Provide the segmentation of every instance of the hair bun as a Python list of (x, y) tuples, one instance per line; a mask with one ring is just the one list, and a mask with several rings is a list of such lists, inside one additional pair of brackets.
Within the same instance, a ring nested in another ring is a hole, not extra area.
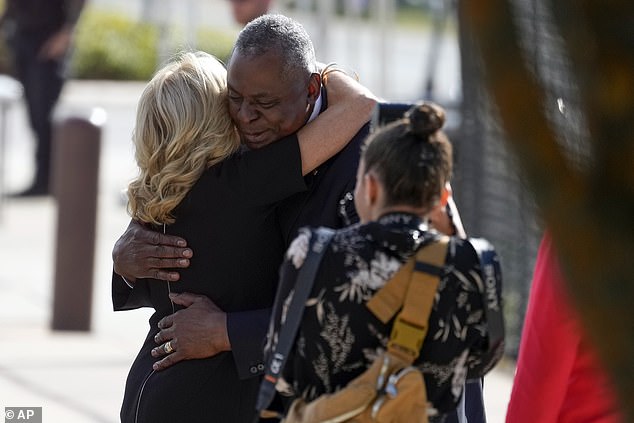
[(445, 122), (445, 112), (443, 108), (434, 103), (428, 102), (415, 105), (407, 112), (405, 116), (409, 121), (409, 129), (414, 135), (426, 138), (437, 131), (442, 128)]

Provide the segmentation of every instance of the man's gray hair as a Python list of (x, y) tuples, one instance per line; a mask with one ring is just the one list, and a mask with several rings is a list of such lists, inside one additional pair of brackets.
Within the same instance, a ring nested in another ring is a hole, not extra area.
[(268, 53), (273, 52), (280, 55), (283, 63), (283, 77), (292, 77), (298, 74), (309, 74), (317, 72), (317, 68), (313, 44), (307, 32), (299, 22), (280, 14), (266, 14), (255, 19), (248, 23), (240, 33), (233, 50), (243, 56), (250, 57), (259, 57)]

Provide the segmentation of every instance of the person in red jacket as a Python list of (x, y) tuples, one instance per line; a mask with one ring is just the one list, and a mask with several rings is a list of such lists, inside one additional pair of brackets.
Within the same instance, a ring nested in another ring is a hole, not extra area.
[(593, 347), (585, 336), (575, 311), (570, 304), (565, 291), (564, 282), (551, 238), (547, 232), (544, 237), (539, 248), (522, 336), (514, 381), (506, 418), (506, 423), (551, 423), (615, 423), (623, 421), (616, 405), (616, 397), (605, 372), (601, 367)]

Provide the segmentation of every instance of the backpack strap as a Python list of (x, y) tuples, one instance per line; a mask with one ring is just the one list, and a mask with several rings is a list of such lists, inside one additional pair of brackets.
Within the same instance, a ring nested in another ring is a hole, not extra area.
[(267, 365), (266, 371), (259, 392), (256, 407), (258, 414), (269, 406), (275, 394), (275, 386), (285, 364), (301, 322), (306, 302), (311, 292), (319, 266), (327, 247), (335, 233), (331, 228), (320, 227), (313, 234), (306, 258), (298, 274), (295, 286), (295, 291), (287, 312), (287, 318), (280, 330), (278, 341), (275, 348), (271, 353), (271, 357)]
[(388, 351), (403, 360), (411, 364), (418, 356), (427, 332), (428, 322), (445, 260), (449, 238), (445, 236), (424, 247), (397, 272), (393, 278), (366, 303), (367, 307), (382, 321), (386, 323), (401, 309), (393, 323), (391, 335), (388, 344)]
[(414, 265), (416, 261), (414, 256), (404, 263), (386, 284), (379, 290), (366, 302), (366, 306), (383, 324), (387, 324), (403, 306), (409, 285), (410, 278), (414, 270)]

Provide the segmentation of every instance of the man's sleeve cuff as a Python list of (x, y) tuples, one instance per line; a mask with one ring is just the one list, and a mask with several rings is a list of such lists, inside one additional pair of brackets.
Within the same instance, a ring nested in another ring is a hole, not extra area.
[(231, 313), (227, 313), (227, 330), (232, 352), (240, 380), (263, 374), (265, 366), (263, 352), (265, 338), (271, 312), (271, 308), (265, 309)]

